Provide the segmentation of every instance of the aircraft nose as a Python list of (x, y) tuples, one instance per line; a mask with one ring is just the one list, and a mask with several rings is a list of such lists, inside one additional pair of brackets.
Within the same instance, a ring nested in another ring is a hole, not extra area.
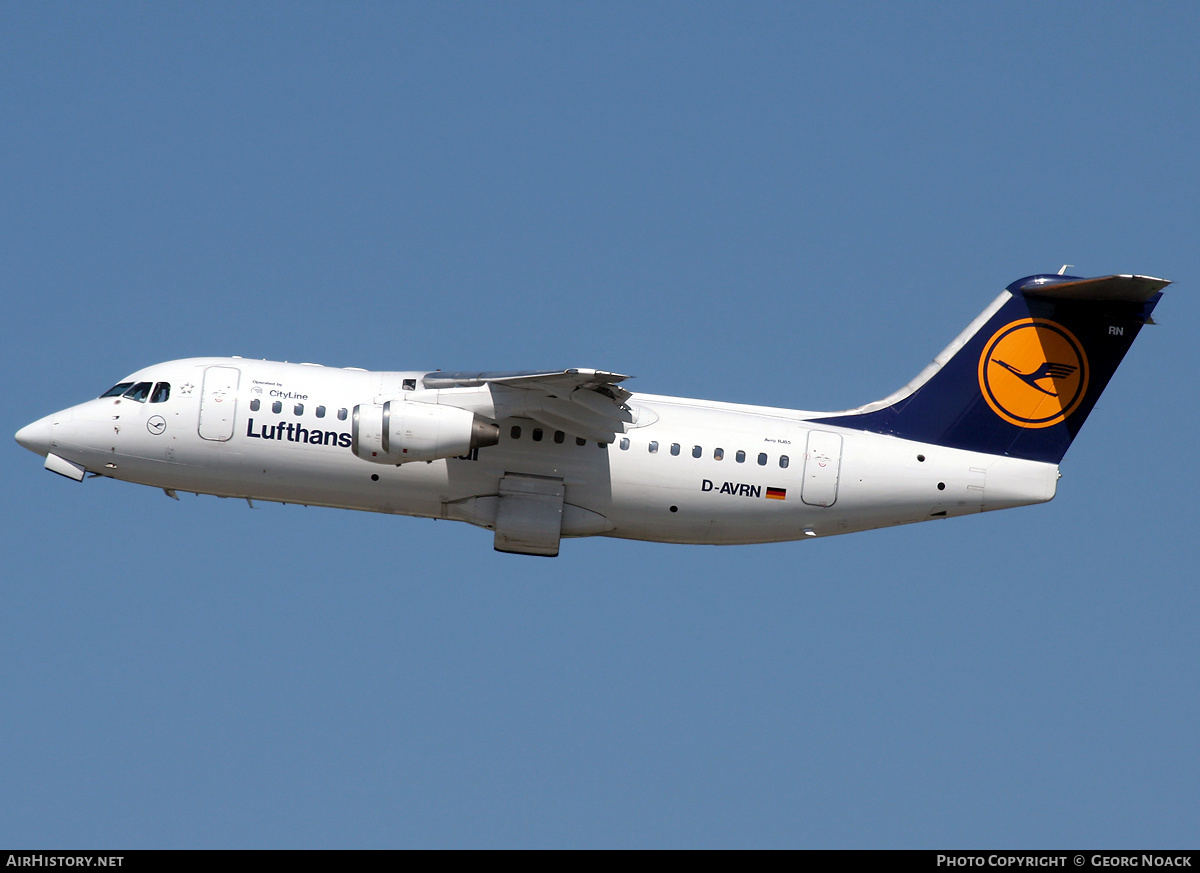
[(16, 441), (23, 447), (39, 455), (45, 456), (49, 451), (51, 442), (52, 416), (48, 416), (32, 423), (20, 429), (15, 436)]

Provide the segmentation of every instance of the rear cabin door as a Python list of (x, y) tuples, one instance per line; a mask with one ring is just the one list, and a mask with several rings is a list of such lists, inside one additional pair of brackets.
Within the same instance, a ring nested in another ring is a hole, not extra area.
[(206, 440), (224, 441), (229, 440), (233, 434), (236, 403), (240, 372), (237, 368), (221, 366), (206, 367), (203, 379), (199, 420), (199, 435)]
[(802, 502), (816, 506), (832, 506), (837, 498), (839, 472), (842, 446), (842, 435), (834, 433), (814, 430), (809, 432), (805, 457), (804, 475), (801, 493)]

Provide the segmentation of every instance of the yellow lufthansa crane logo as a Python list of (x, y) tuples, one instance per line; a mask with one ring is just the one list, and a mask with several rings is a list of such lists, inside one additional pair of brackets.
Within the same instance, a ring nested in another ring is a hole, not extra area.
[(996, 332), (986, 344), (980, 358), (978, 374), (980, 389), (990, 408), (1005, 421), (1021, 427), (1044, 428), (1062, 422), (1076, 410), (1086, 394), (1089, 375), (1087, 358), (1082, 346), (1072, 333), (1057, 323), (1044, 319), (1028, 318), (1009, 323)]

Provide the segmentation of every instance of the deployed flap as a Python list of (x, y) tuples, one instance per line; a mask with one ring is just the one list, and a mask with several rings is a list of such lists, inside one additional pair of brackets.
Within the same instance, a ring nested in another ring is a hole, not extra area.
[(452, 373), (434, 372), (423, 377), (424, 388), (443, 389), (488, 386), (491, 390), (497, 420), (512, 417), (530, 417), (552, 429), (561, 430), (576, 436), (601, 442), (611, 442), (635, 418), (625, 402), (632, 394), (618, 385), (630, 376), (588, 369), (571, 369), (560, 371)]
[(562, 527), (564, 486), (561, 479), (509, 474), (500, 479), (498, 507), (496, 513), (494, 547), (496, 551), (553, 557), (558, 555)]

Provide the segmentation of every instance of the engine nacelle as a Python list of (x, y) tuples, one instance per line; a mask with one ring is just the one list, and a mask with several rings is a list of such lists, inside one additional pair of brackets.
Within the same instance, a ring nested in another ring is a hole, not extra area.
[(482, 420), (469, 411), (456, 407), (397, 399), (378, 404), (362, 404), (354, 407), (352, 425), (352, 452), (362, 460), (393, 465), (416, 461), (428, 461), (464, 455), (477, 448), (495, 445), (499, 442), (499, 427), (494, 423)]

